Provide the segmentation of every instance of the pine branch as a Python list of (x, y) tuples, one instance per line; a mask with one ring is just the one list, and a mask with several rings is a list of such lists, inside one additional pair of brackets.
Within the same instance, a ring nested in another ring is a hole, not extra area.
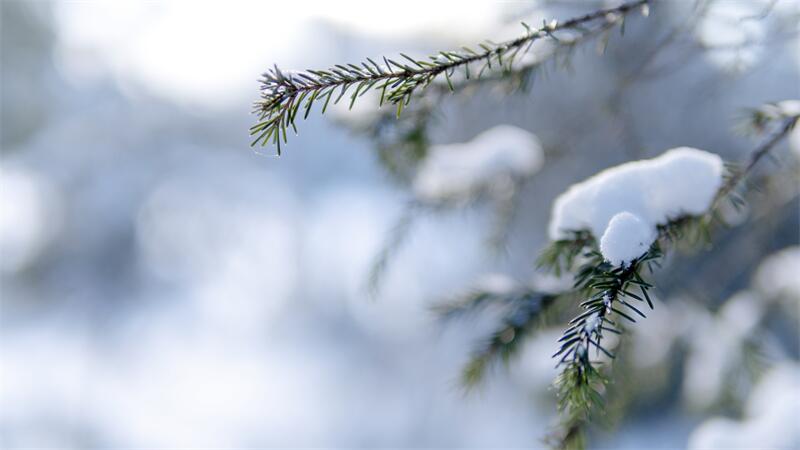
[(255, 137), (252, 145), (274, 143), (280, 155), (281, 141), (287, 143), (287, 128), (291, 127), (297, 133), (296, 120), (302, 109), (303, 118), (307, 118), (315, 102), (321, 101), (323, 115), (331, 101), (338, 103), (349, 91), (350, 107), (365, 93), (372, 89), (381, 91), (380, 104), (388, 103), (395, 105), (398, 118), (410, 101), (413, 95), (443, 76), (450, 90), (455, 90), (453, 79), (457, 69), (462, 69), (465, 79), (471, 79), (470, 67), (475, 63), (483, 63), (476, 76), (479, 80), (484, 72), (495, 70), (512, 71), (515, 59), (527, 52), (535, 41), (548, 37), (558, 42), (557, 32), (568, 30), (585, 31), (585, 26), (597, 21), (624, 24), (625, 15), (637, 8), (646, 8), (650, 0), (636, 0), (616, 7), (597, 11), (559, 23), (555, 20), (535, 29), (523, 23), (526, 33), (515, 39), (500, 43), (487, 42), (478, 44), (479, 50), (466, 47), (457, 51), (443, 51), (427, 59), (415, 59), (403, 54), (401, 62), (383, 57), (382, 65), (369, 58), (359, 64), (336, 65), (328, 70), (308, 70), (304, 72), (283, 72), (276, 66), (264, 73), (261, 82), (262, 99), (256, 103), (254, 112), (259, 115), (259, 122), (250, 129), (250, 134)]
[(534, 303), (547, 296), (526, 286), (512, 285), (505, 289), (494, 288), (490, 286), (476, 287), (462, 295), (433, 307), (432, 310), (444, 321), (450, 321), (474, 314), (491, 305), (500, 306), (506, 308), (511, 308), (528, 303)]
[(473, 353), (462, 372), (461, 385), (466, 389), (473, 389), (482, 382), (488, 370), (502, 363), (506, 365), (517, 352), (525, 339), (536, 327), (542, 317), (556, 301), (557, 296), (538, 292), (527, 287), (519, 287), (508, 292), (495, 292), (484, 290), (477, 290), (470, 293), (465, 297), (436, 307), (435, 310), (443, 320), (452, 320), (475, 312), (490, 305), (496, 305), (505, 309), (505, 313), (498, 327)]
[(743, 169), (731, 176), (720, 190), (717, 196), (718, 200), (731, 194), (738, 185), (753, 169), (761, 159), (774, 149), (777, 144), (791, 132), (800, 120), (800, 115), (791, 115), (793, 116), (783, 117), (777, 130), (765, 141), (752, 152), (750, 157)]
[(478, 92), (487, 85), (505, 94), (526, 92), (531, 89), (537, 77), (546, 75), (548, 69), (571, 68), (571, 55), (585, 41), (601, 37), (603, 45), (597, 50), (604, 50), (611, 28), (618, 26), (619, 21), (610, 20), (571, 38), (562, 37), (545, 51), (530, 58), (519, 58), (510, 70), (496, 71), (478, 78), (451, 78), (449, 84), (441, 80), (435, 81), (424, 90), (424, 95), (417, 95), (414, 102), (403, 110), (404, 120), (397, 120), (396, 113), (385, 102), (382, 108), (376, 108), (372, 114), (353, 121), (341, 117), (340, 122), (353, 131), (370, 139), (384, 168), (400, 182), (407, 184), (415, 172), (417, 164), (425, 158), (430, 144), (429, 132), (441, 117), (439, 107), (453, 92), (450, 85), (463, 99)]
[(576, 288), (587, 292), (588, 298), (581, 305), (584, 311), (569, 322), (570, 326), (563, 334), (560, 340), (563, 344), (553, 357), (559, 358), (559, 365), (579, 364), (587, 370), (591, 363), (589, 359), (589, 351), (593, 348), (597, 351), (613, 359), (614, 355), (602, 345), (603, 332), (621, 333), (616, 324), (610, 317), (617, 316), (631, 322), (636, 322), (635, 316), (645, 317), (645, 315), (633, 302), (646, 303), (652, 309), (653, 305), (648, 292), (652, 285), (645, 282), (640, 270), (663, 255), (657, 242), (645, 254), (633, 261), (626, 267), (614, 267), (603, 259), (602, 255), (596, 251), (590, 252), (587, 260), (576, 274)]
[(554, 241), (540, 256), (540, 265), (559, 270), (564, 268), (570, 271), (582, 251), (584, 260), (575, 273), (575, 289), (584, 292), (587, 298), (581, 305), (583, 311), (572, 320), (560, 339), (561, 346), (554, 356), (564, 368), (557, 382), (560, 408), (565, 415), (560, 434), (553, 442), (557, 448), (584, 448), (583, 430), (592, 412), (603, 406), (602, 388), (606, 381), (589, 356), (592, 349), (612, 359), (616, 356), (601, 344), (605, 332), (621, 334), (623, 330), (613, 319), (636, 322), (635, 316), (646, 318), (640, 308), (645, 302), (650, 308), (654, 307), (648, 291), (654, 286), (643, 279), (642, 269), (646, 268), (652, 274), (654, 265), (658, 266), (663, 255), (662, 244), (676, 244), (687, 237), (696, 244), (700, 240), (710, 242), (711, 228), (713, 224), (722, 222), (719, 209), (720, 200), (729, 197), (735, 206), (743, 201), (734, 192), (735, 187), (752, 171), (753, 167), (779, 143), (790, 132), (800, 119), (800, 115), (780, 116), (779, 128), (754, 150), (743, 170), (729, 174), (708, 211), (701, 216), (683, 216), (658, 227), (658, 238), (646, 253), (625, 266), (612, 267), (596, 249), (596, 244), (588, 232), (578, 231), (573, 233), (574, 240)]
[(571, 270), (577, 257), (581, 254), (586, 247), (592, 247), (596, 246), (596, 242), (591, 233), (585, 230), (578, 230), (570, 232), (571, 238), (553, 241), (540, 253), (536, 263), (537, 268), (543, 268), (552, 271), (556, 276), (560, 276), (562, 272)]

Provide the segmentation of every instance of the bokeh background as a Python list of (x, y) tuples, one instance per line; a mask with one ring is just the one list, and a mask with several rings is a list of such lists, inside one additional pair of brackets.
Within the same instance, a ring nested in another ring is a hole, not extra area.
[[(489, 91), (444, 103), (430, 139), (435, 143), (463, 142), (495, 124), (511, 124), (535, 133), (545, 149), (545, 166), (525, 183), (504, 252), (486, 246), (496, 208), (480, 201), (421, 216), (393, 257), (378, 298), (371, 299), (364, 288), (371, 261), (414, 194), (383, 168), (370, 140), (329, 118), (313, 114), (278, 159), (271, 148), (250, 148), (251, 105), (258, 98), (258, 75), (275, 62), (284, 68), (321, 67), (399, 51), (425, 54), (519, 31), (516, 22), (577, 15), (616, 2), (412, 2), (367, 5), (343, 2), (66, 2), (1, 0), (0, 329), (0, 445), (5, 448), (499, 447), (534, 447), (557, 420), (551, 389), (558, 323), (536, 334), (507, 370), (496, 370), (476, 393), (465, 394), (457, 379), (475, 344), (491, 327), (491, 317), (443, 326), (430, 308), (493, 272), (523, 283), (547, 283), (534, 269), (535, 257), (545, 244), (551, 202), (564, 188), (606, 167), (685, 144), (714, 152), (731, 161), (742, 161), (759, 140), (734, 132), (746, 108), (800, 97), (799, 1), (715, 1), (704, 20), (679, 32), (635, 83), (622, 82), (697, 7), (692, 0), (665, 0), (611, 39), (605, 56), (589, 45), (575, 55), (572, 69), (553, 70), (528, 92), (510, 95)], [(684, 448), (696, 426), (712, 415), (739, 417), (750, 387), (736, 387), (731, 395), (723, 384), (740, 368), (748, 337), (761, 336), (765, 365), (797, 365), (798, 230), (797, 158), (800, 141), (796, 133), (758, 173), (766, 176), (746, 212), (731, 219), (738, 225), (719, 234), (711, 251), (675, 255), (658, 279), (660, 306), (634, 333), (626, 417), (595, 432), (594, 446), (618, 448)], [(761, 326), (742, 325), (742, 313), (716, 314), (727, 300), (744, 292), (757, 298)], [(780, 261), (758, 271), (764, 258), (786, 248)]]

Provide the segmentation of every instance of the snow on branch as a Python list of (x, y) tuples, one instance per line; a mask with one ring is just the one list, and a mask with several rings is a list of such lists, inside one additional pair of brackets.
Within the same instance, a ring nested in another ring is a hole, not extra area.
[(555, 446), (562, 448), (582, 447), (584, 425), (591, 414), (602, 407), (606, 381), (597, 361), (591, 358), (591, 352), (613, 359), (615, 354), (602, 344), (607, 333), (622, 334), (624, 321), (633, 323), (645, 316), (642, 305), (654, 308), (649, 292), (653, 286), (644, 278), (658, 266), (666, 248), (680, 239), (689, 237), (693, 240), (707, 238), (714, 223), (721, 222), (718, 209), (723, 198), (734, 197), (734, 189), (759, 161), (771, 151), (790, 132), (800, 119), (800, 111), (783, 108), (772, 119), (775, 130), (752, 153), (743, 170), (726, 174), (721, 157), (704, 151), (685, 147), (671, 150), (654, 159), (627, 163), (604, 171), (570, 188), (555, 201), (549, 231), (553, 243), (540, 256), (539, 265), (556, 270), (574, 270), (574, 289), (582, 295), (581, 312), (572, 320), (560, 339), (560, 348), (553, 355), (563, 369), (556, 383), (563, 424), (561, 431), (555, 438)]
[(408, 205), (390, 232), (388, 238), (374, 260), (369, 275), (367, 288), (374, 297), (378, 294), (383, 277), (396, 250), (400, 248), (418, 215), (425, 212), (439, 212), (477, 200), (486, 198), (497, 205), (497, 222), (491, 238), (493, 245), (500, 246), (515, 212), (517, 195), (523, 183), (537, 173), (544, 163), (544, 152), (538, 138), (526, 130), (510, 125), (498, 125), (482, 132), (467, 142), (437, 145), (430, 147), (428, 156), (423, 160), (412, 181), (414, 199)]
[(488, 187), (499, 178), (508, 176), (519, 177), (529, 176), (538, 171), (543, 164), (544, 156), (541, 145), (536, 136), (525, 130), (509, 125), (500, 125), (485, 131), (466, 143), (432, 146), (427, 157), (423, 162), (413, 183), (414, 192), (420, 200), (428, 202), (439, 202), (453, 198), (466, 197), (477, 190)]
[(624, 265), (645, 253), (657, 236), (657, 226), (667, 224), (672, 219), (687, 215), (698, 215), (707, 211), (722, 183), (723, 165), (720, 156), (686, 146), (670, 150), (654, 159), (631, 162), (603, 171), (588, 179), (571, 187), (554, 201), (549, 230), (550, 239), (556, 241), (568, 238), (570, 232), (588, 230), (599, 243), (603, 256), (615, 266)]
[(768, 155), (773, 148), (793, 131), (800, 119), (800, 100), (786, 100), (781, 102), (768, 104), (753, 111), (749, 122), (751, 128), (757, 132), (763, 132), (771, 126), (774, 128), (770, 137), (751, 153), (750, 157), (743, 169), (738, 171), (731, 176), (719, 192), (718, 199), (731, 194), (743, 179), (751, 172), (761, 159)]

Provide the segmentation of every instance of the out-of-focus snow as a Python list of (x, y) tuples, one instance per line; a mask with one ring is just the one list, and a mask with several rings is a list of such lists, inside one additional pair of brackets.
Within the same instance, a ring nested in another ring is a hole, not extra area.
[(597, 238), (604, 237), (613, 218), (624, 211), (629, 214), (621, 218), (619, 224), (638, 229), (635, 239), (621, 247), (623, 239), (619, 239), (626, 227), (616, 231), (607, 239), (606, 251), (619, 262), (619, 255), (626, 255), (645, 238), (649, 237), (631, 216), (648, 225), (652, 233), (656, 233), (656, 226), (683, 215), (700, 215), (708, 209), (722, 183), (723, 167), (722, 159), (717, 155), (690, 147), (682, 147), (669, 150), (656, 158), (631, 162), (607, 169), (578, 184), (573, 185), (556, 199), (553, 205), (548, 234), (552, 240), (569, 238), (568, 231), (589, 230)]
[(790, 149), (794, 156), (796, 160), (800, 161), (800, 127), (795, 127), (790, 133), (788, 139)]
[(525, 345), (521, 346), (519, 356), (510, 367), (510, 373), (511, 377), (533, 392), (540, 395), (546, 394), (552, 387), (555, 379), (560, 371), (552, 357), (553, 353), (558, 350), (558, 339), (563, 335), (563, 329), (559, 327), (552, 327), (539, 330), (530, 338), (525, 341)]
[[(779, 119), (797, 116), (800, 115), (800, 100), (791, 99), (789, 100), (785, 100), (772, 104), (767, 104), (764, 108), (771, 118)], [(794, 127), (790, 132), (788, 138), (789, 148), (797, 160), (800, 160), (800, 127)]]
[[(338, 51), (331, 33), (332, 26), (319, 26), (326, 23), (360, 33), (380, 34), (385, 37), (404, 37), (425, 34), (431, 38), (467, 40), (476, 33), (488, 36), (501, 19), (502, 8), (490, 2), (460, 9), (450, 2), (424, 3), (426, 14), (418, 14), (419, 8), (398, 8), (387, 21), (383, 9), (318, 1), (304, 2), (302, 8), (293, 3), (231, 2), (172, 2), (153, 4), (123, 0), (112, 2), (81, 2), (55, 5), (57, 22), (61, 37), (55, 61), (76, 81), (92, 80), (111, 71), (129, 90), (143, 85), (159, 95), (195, 107), (237, 107), (255, 92), (257, 76), (276, 62), (284, 68), (307, 66), (321, 55), (329, 55)], [(281, 17), (266, 25), (264, 17)], [(449, 27), (455, 21), (463, 26)]]
[(760, 59), (763, 53), (763, 46), (761, 42), (766, 34), (764, 21), (754, 20), (764, 9), (765, 4), (760, 1), (747, 0), (749, 1), (727, 1), (711, 3), (706, 16), (697, 27), (696, 36), (700, 43), (710, 49), (707, 54), (711, 62), (723, 68), (741, 70), (751, 67)]
[(712, 418), (700, 425), (690, 436), (688, 448), (694, 450), (741, 448), (795, 449), (800, 447), (800, 429), (797, 425), (797, 418), (800, 414), (800, 367), (795, 363), (786, 362), (773, 368), (759, 383), (750, 395), (746, 406), (745, 417), (741, 422), (725, 418)]
[(636, 367), (644, 369), (655, 368), (667, 361), (669, 353), (678, 339), (691, 328), (692, 317), (696, 311), (690, 309), (685, 300), (678, 298), (674, 298), (666, 302), (659, 302), (658, 307), (647, 313), (647, 321), (646, 326), (637, 326), (629, 328), (632, 335), (629, 340), (632, 347), (631, 360)]
[(477, 289), (498, 295), (505, 295), (510, 293), (519, 287), (519, 283), (512, 278), (504, 274), (498, 273), (489, 273), (480, 277), (476, 284)]
[[(537, 441), (551, 421), (541, 415), (557, 414), (549, 387), (556, 371), (551, 357), (561, 329), (538, 335), (521, 358), (537, 358), (518, 383), (538, 383), (548, 402), (539, 409), (497, 370), (480, 395), (464, 398), (452, 385), (476, 338), (474, 326), (437, 333), (425, 303), (461, 288), (479, 272), (502, 270), (524, 279), (530, 250), (539, 244), (541, 207), (549, 205), (555, 181), (572, 178), (589, 164), (604, 164), (619, 157), (610, 121), (595, 122), (600, 104), (593, 100), (610, 80), (609, 59), (579, 54), (577, 77), (552, 77), (529, 97), (497, 97), (497, 108), (488, 113), (500, 122), (511, 117), (531, 118), (544, 141), (563, 136), (569, 147), (524, 196), (510, 261), (490, 261), (481, 245), (483, 218), (471, 210), (421, 220), (394, 260), (380, 302), (367, 301), (361, 292), (369, 263), (401, 205), (402, 196), (381, 184), (384, 176), (366, 145), (311, 120), (303, 126), (296, 148), (279, 160), (258, 157), (248, 150), (247, 128), (253, 119), (242, 106), (253, 100), (258, 73), (275, 61), (282, 67), (319, 67), (394, 50), (426, 52), (498, 36), (491, 32), (440, 45), (417, 33), (403, 43), (359, 36), (310, 23), (298, 25), (294, 15), (268, 27), (259, 8), (270, 9), (273, 18), (298, 5), (193, 3), (3, 2), (3, 91), (3, 169), (23, 172), (55, 200), (36, 221), (64, 222), (18, 270), (0, 273), (2, 375), (0, 381), (0, 434), (3, 448), (100, 447), (275, 447), (323, 445), (341, 447), (519, 447)], [(716, 70), (697, 63), (665, 84), (647, 83), (631, 106), (636, 131), (648, 130), (643, 146), (667, 149), (676, 135), (688, 142), (711, 142), (732, 156), (748, 145), (728, 134), (729, 102), (673, 87), (720, 80)], [(734, 81), (736, 109), (779, 97), (797, 77), (790, 50), (775, 47), (777, 57), (757, 75)], [(446, 102), (438, 136), (445, 139), (486, 123), (481, 94), (479, 108)], [(653, 411), (649, 405), (629, 415), (634, 422), (617, 433), (638, 449), (652, 441), (654, 428), (636, 420)], [(658, 409), (664, 446), (683, 447), (685, 434), (668, 419), (677, 413)], [(242, 114), (212, 112), (201, 116), (158, 99), (235, 108)], [(651, 325), (661, 307), (632, 333), (652, 330), (654, 342), (685, 324), (676, 319), (657, 330)], [(24, 26), (53, 7), (58, 31)], [(594, 9), (588, 5), (567, 5), (543, 16), (566, 18)], [(661, 347), (642, 344), (641, 352), (665, 365)], [(363, 18), (338, 3), (325, 6), (359, 23)], [(646, 114), (656, 102), (663, 111), (682, 111), (678, 116)], [(460, 21), (457, 7), (435, 21)], [(641, 27), (673, 25), (650, 17)], [(14, 197), (0, 207), (21, 208)], [(139, 86), (160, 96), (136, 95)], [(522, 32), (514, 20), (509, 37)], [(455, 32), (477, 32), (470, 24)]]
[(574, 282), (572, 275), (568, 273), (563, 273), (558, 276), (552, 273), (535, 272), (532, 277), (531, 282), (532, 285), (537, 291), (547, 293), (562, 293), (568, 290), (570, 290)]
[(60, 214), (55, 194), (39, 176), (27, 170), (4, 164), (0, 169), (0, 272), (13, 273), (22, 270), (34, 261), (44, 248), (52, 239), (60, 223)]
[(383, 105), (380, 104), (380, 91), (376, 90), (370, 90), (360, 94), (356, 101), (351, 105), (351, 98), (348, 94), (340, 102), (329, 105), (327, 112), (333, 119), (346, 125), (357, 127), (368, 126), (374, 122), (379, 116), (379, 112), (383, 109), (391, 109), (395, 107), (391, 104), (385, 101)]
[(414, 192), (420, 199), (433, 202), (465, 196), (505, 177), (514, 176), (528, 176), (538, 171), (543, 163), (544, 157), (541, 145), (537, 137), (528, 131), (509, 125), (500, 125), (485, 131), (466, 143), (440, 145), (431, 147), (430, 152), (420, 169), (414, 181)]
[[(266, 183), (254, 178), (258, 172), (241, 170), (234, 176), (218, 175), (213, 183), (185, 174), (173, 176), (170, 180), (156, 185), (138, 211), (136, 229), (138, 248), (142, 257), (142, 265), (159, 278), (192, 292), (203, 314), (212, 321), (223, 326), (235, 322), (240, 330), (262, 327), (289, 299), (296, 288), (298, 231), (291, 205), (294, 193), (278, 182)], [(217, 167), (225, 167), (224, 163), (217, 161)]]
[(795, 116), (800, 115), (800, 100), (783, 100), (776, 105), (784, 116)]
[(683, 318), (692, 322), (688, 340), (689, 354), (686, 362), (683, 389), (684, 398), (692, 408), (702, 409), (712, 405), (719, 397), (730, 371), (742, 364), (743, 346), (763, 317), (763, 301), (755, 292), (742, 291), (728, 300), (715, 317), (699, 309), (690, 317)]
[(800, 277), (800, 246), (792, 246), (775, 253), (764, 260), (759, 267), (754, 280), (755, 287), (761, 292), (766, 299), (781, 302), (786, 308), (790, 314), (800, 317)]

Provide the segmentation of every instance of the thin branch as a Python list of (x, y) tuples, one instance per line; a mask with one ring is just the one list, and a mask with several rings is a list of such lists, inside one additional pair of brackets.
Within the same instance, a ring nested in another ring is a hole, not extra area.
[(385, 276), (391, 259), (400, 248), (408, 236), (412, 228), (417, 211), (423, 206), (416, 202), (410, 202), (402, 213), (398, 221), (393, 226), (388, 238), (383, 245), (371, 264), (366, 287), (370, 297), (376, 298), (380, 292), (380, 287)]
[(684, 18), (679, 25), (672, 28), (670, 32), (655, 45), (630, 73), (623, 77), (621, 85), (628, 85), (634, 81), (654, 62), (663, 51), (667, 48), (678, 38), (687, 34), (687, 31), (693, 29), (696, 25), (698, 21), (705, 17), (711, 2), (708, 0), (700, 0), (694, 6), (688, 17)]
[(733, 190), (752, 170), (793, 128), (800, 120), (800, 115), (784, 116), (775, 131), (753, 151), (744, 169), (729, 176), (718, 192), (714, 202), (706, 213), (700, 216), (685, 216), (658, 227), (658, 239), (646, 253), (626, 267), (612, 267), (590, 242), (584, 242), (579, 234), (575, 233), (576, 243), (555, 241), (542, 256), (549, 267), (560, 267), (559, 262), (567, 258), (567, 270), (578, 252), (573, 247), (589, 248), (583, 256), (587, 259), (575, 274), (575, 288), (586, 293), (586, 300), (581, 303), (582, 312), (573, 319), (560, 340), (561, 346), (554, 356), (564, 368), (557, 382), (560, 408), (566, 416), (555, 442), (560, 449), (582, 444), (583, 430), (590, 414), (602, 406), (603, 397), (600, 390), (605, 379), (589, 358), (590, 350), (594, 349), (610, 358), (615, 356), (602, 346), (603, 331), (620, 332), (619, 327), (609, 318), (616, 316), (635, 323), (635, 316), (646, 317), (639, 309), (646, 303), (652, 310), (653, 304), (648, 292), (653, 286), (644, 280), (640, 272), (652, 264), (657, 265), (663, 255), (661, 244), (674, 244), (688, 236), (690, 241), (709, 240), (712, 224), (719, 221), (719, 201), (730, 195), (734, 201)]
[(784, 138), (788, 135), (800, 120), (800, 115), (796, 115), (785, 118), (780, 127), (765, 141), (753, 151), (745, 167), (730, 177), (720, 190), (717, 197), (718, 200), (726, 196), (733, 191), (742, 180), (751, 172), (758, 162), (772, 150)]
[(597, 11), (559, 23), (555, 20), (535, 30), (523, 22), (526, 33), (518, 38), (500, 43), (487, 42), (478, 44), (479, 51), (466, 47), (459, 51), (444, 51), (425, 60), (417, 60), (403, 54), (400, 62), (383, 57), (382, 65), (369, 58), (360, 64), (335, 65), (327, 70), (308, 70), (304, 72), (283, 72), (276, 66), (264, 73), (261, 82), (262, 99), (255, 104), (255, 111), (259, 116), (259, 122), (249, 130), (255, 138), (251, 145), (274, 143), (280, 155), (280, 141), (287, 142), (287, 129), (290, 125), (296, 133), (295, 121), (302, 107), (303, 118), (307, 117), (314, 103), (318, 100), (324, 102), (322, 109), (323, 114), (332, 100), (336, 104), (354, 87), (349, 96), (351, 107), (358, 98), (371, 89), (379, 90), (381, 94), (380, 104), (389, 103), (396, 105), (396, 112), (398, 117), (418, 88), (424, 89), (443, 74), (450, 89), (454, 90), (452, 79), (457, 69), (463, 69), (465, 78), (470, 79), (470, 67), (473, 63), (484, 62), (476, 75), (479, 79), (485, 71), (499, 69), (511, 71), (515, 59), (528, 51), (535, 41), (545, 38), (551, 38), (558, 42), (555, 33), (566, 30), (584, 31), (586, 25), (597, 20), (614, 23), (624, 23), (624, 18), (630, 11), (647, 5), (651, 0), (636, 0), (616, 7)]

